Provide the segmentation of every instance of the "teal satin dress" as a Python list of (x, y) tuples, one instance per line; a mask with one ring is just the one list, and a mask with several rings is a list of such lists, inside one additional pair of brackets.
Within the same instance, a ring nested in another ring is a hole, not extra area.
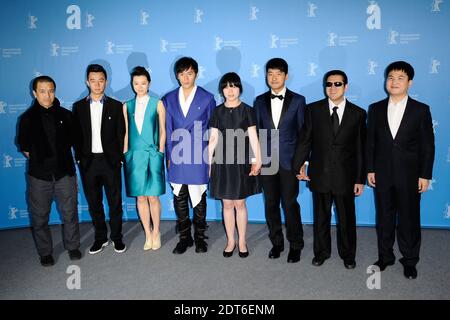
[(125, 162), (125, 180), (127, 196), (131, 197), (140, 196), (158, 196), (165, 193), (164, 154), (159, 151), (159, 125), (157, 109), (158, 99), (154, 97), (150, 97), (145, 113), (141, 134), (139, 134), (134, 117), (136, 104), (136, 99), (126, 102), (128, 125), (128, 151), (124, 154)]

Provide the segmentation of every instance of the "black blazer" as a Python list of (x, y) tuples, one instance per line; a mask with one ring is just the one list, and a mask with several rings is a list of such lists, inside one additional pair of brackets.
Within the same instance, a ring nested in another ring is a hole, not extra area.
[(406, 186), (417, 189), (418, 178), (431, 179), (435, 148), (431, 114), (429, 106), (408, 97), (406, 108), (397, 133), (395, 139), (393, 139), (388, 123), (387, 112), (389, 99), (388, 98), (373, 104), (369, 108), (368, 127), (367, 150), (367, 172), (371, 173), (375, 173), (376, 184), (377, 190), (385, 190), (392, 185), (401, 186)]
[[(293, 156), (299, 133), (304, 121), (305, 97), (287, 89), (286, 92), (278, 127), (279, 141), (279, 149), (273, 150), (278, 153), (280, 166), (286, 170), (290, 170)], [(270, 130), (275, 128), (272, 115), (271, 105), (270, 90), (255, 99), (254, 106), (257, 118), (257, 126), (258, 130), (265, 129), (269, 130), (267, 137), (267, 152), (262, 152), (263, 158), (267, 155), (270, 159), (272, 157), (271, 152), (271, 146), (273, 137)], [(264, 166), (269, 166), (267, 159), (263, 159)], [(260, 141), (262, 149), (266, 147), (263, 144), (265, 140)], [(260, 133), (260, 138), (262, 137)]]
[[(101, 127), (101, 138), (103, 151), (108, 162), (113, 169), (121, 166), (121, 162), (123, 158), (123, 153), (125, 130), (125, 122), (123, 114), (123, 107), (120, 102), (112, 98), (105, 96), (103, 107)], [(92, 134), (90, 108), (90, 103), (88, 98), (84, 98), (74, 103), (72, 111), (74, 116), (75, 131), (76, 135), (75, 142), (75, 158), (82, 168), (86, 168), (90, 164), (92, 157)]]
[(331, 191), (336, 194), (353, 193), (354, 184), (365, 184), (364, 157), (364, 146), (366, 135), (366, 111), (347, 100), (342, 119), (336, 136), (333, 135), (328, 99), (323, 99), (307, 106), (305, 113), (305, 122), (301, 132), (293, 162), (293, 169), (298, 172), (303, 163), (309, 159), (308, 174), (311, 180), (309, 186), (312, 191), (324, 193)]
[[(34, 103), (19, 119), (17, 141), (20, 151), (25, 152), (29, 152), (29, 161), (28, 172), (39, 172), (46, 158), (54, 156), (53, 154), (42, 123), (40, 112), (42, 108), (36, 99)], [(70, 111), (60, 106), (59, 100), (55, 98), (52, 108), (54, 113), (56, 136), (56, 149), (58, 153), (57, 157), (58, 161), (58, 166), (61, 171), (71, 175), (75, 174), (75, 168), (71, 151), (74, 141), (73, 118)]]

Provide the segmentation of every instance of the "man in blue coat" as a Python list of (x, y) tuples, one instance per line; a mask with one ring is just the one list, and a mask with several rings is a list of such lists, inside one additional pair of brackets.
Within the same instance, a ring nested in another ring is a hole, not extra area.
[[(208, 140), (206, 135), (211, 114), (216, 105), (213, 95), (195, 84), (198, 71), (198, 63), (190, 57), (183, 57), (176, 62), (174, 68), (180, 87), (166, 94), (162, 99), (166, 112), (166, 130), (167, 136), (166, 149), (167, 167), (169, 179), (174, 195), (174, 207), (177, 217), (177, 226), (180, 236), (180, 240), (173, 251), (174, 254), (182, 254), (195, 243), (197, 253), (207, 252), (207, 245), (205, 241), (206, 219), (206, 194), (208, 179), (208, 167), (207, 160), (204, 156), (204, 150), (207, 150)], [(189, 197), (194, 211), (193, 221), (194, 227), (194, 240), (191, 235), (191, 225), (188, 202)]]

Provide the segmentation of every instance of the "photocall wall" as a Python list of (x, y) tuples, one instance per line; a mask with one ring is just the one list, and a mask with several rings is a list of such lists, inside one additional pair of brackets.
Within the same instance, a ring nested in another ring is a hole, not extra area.
[[(17, 119), (33, 102), (29, 81), (41, 74), (50, 75), (57, 83), (56, 94), (64, 107), (71, 109), (73, 102), (87, 95), (85, 80), (86, 66), (91, 63), (103, 64), (108, 73), (107, 94), (123, 102), (133, 97), (129, 74), (133, 67), (140, 65), (148, 68), (152, 75), (151, 94), (159, 97), (178, 86), (173, 70), (174, 62), (182, 56), (191, 56), (199, 62), (198, 84), (215, 94), (217, 103), (222, 102), (217, 90), (219, 78), (226, 72), (236, 71), (243, 80), (242, 100), (251, 106), (255, 97), (267, 90), (264, 68), (268, 58), (283, 57), (289, 64), (288, 88), (306, 97), (308, 103), (323, 98), (322, 77), (330, 69), (343, 69), (349, 77), (348, 99), (366, 110), (371, 103), (385, 98), (383, 71), (387, 64), (396, 60), (406, 60), (414, 66), (416, 74), (410, 93), (412, 97), (430, 105), (436, 142), (435, 164), (430, 189), (422, 198), (422, 225), (426, 227), (450, 228), (450, 89), (450, 1), (442, 0), (342, 0), (338, 1), (322, 0), (226, 0), (169, 0), (159, 1), (137, 0), (56, 1), (7, 0), (0, 3), (0, 157), (0, 228), (21, 227), (30, 225), (26, 199), (26, 160), (15, 144)], [(366, 187), (363, 195), (356, 200), (358, 225), (375, 225), (373, 189)], [(301, 182), (299, 199), (303, 222), (312, 223), (312, 196), (305, 183)], [(248, 198), (249, 221), (265, 222), (262, 194)], [(170, 187), (162, 198), (162, 219), (175, 219)], [(124, 220), (137, 220), (135, 199), (126, 197), (123, 192)], [(222, 219), (220, 202), (209, 198), (207, 216), (210, 221)], [(79, 180), (79, 221), (91, 221)], [(50, 222), (57, 224), (60, 220), (54, 205)]]

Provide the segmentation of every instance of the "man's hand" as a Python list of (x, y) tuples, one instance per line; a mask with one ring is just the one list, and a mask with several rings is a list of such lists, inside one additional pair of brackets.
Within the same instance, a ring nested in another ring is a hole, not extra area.
[(423, 193), (427, 191), (429, 186), (429, 180), (427, 179), (419, 178), (418, 181), (418, 191), (419, 193)]
[(373, 173), (368, 173), (367, 178), (369, 186), (374, 187), (376, 187), (375, 173), (371, 172)]
[(296, 175), (297, 179), (300, 180), (310, 181), (310, 179), (306, 174), (306, 164), (303, 164), (302, 167), (301, 167), (298, 175)]
[(364, 185), (362, 184), (355, 184), (354, 187), (354, 192), (355, 196), (359, 196), (363, 193)]

